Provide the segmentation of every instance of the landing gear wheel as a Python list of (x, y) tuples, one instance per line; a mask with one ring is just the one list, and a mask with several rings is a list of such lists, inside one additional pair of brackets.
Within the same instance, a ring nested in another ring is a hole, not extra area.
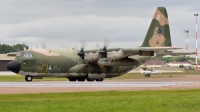
[(25, 79), (27, 82), (31, 82), (33, 78), (32, 76), (27, 75), (26, 74)]
[(94, 79), (99, 82), (104, 80), (102, 79)]
[(150, 77), (150, 74), (145, 74), (145, 77)]
[(78, 78), (78, 81), (85, 81), (85, 78)]
[(94, 81), (94, 79), (87, 79), (88, 82), (90, 82)]
[(69, 78), (69, 81), (71, 82), (74, 81), (72, 82), (76, 81), (76, 78)]

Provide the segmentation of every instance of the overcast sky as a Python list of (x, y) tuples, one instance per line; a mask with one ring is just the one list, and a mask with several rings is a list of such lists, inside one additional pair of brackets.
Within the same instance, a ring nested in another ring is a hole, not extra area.
[[(25, 43), (34, 48), (37, 46), (41, 47), (42, 42), (45, 42), (49, 48), (58, 48), (67, 49), (72, 48), (75, 44), (78, 48), (80, 45), (80, 40), (84, 39), (87, 43), (86, 49), (94, 49), (97, 42), (102, 46), (104, 37), (110, 40), (109, 48), (117, 47), (124, 47), (122, 48), (141, 46), (155, 11), (158, 6), (166, 7), (167, 8), (170, 26), (172, 42), (173, 46), (186, 47), (186, 35), (183, 31), (189, 29), (189, 50), (194, 51), (195, 49), (195, 20), (194, 13), (200, 13), (200, 0), (178, 0), (151, 0), (147, 1), (137, 0), (0, 0), (0, 43), (13, 45), (19, 43)], [(200, 42), (198, 46), (200, 47)]]

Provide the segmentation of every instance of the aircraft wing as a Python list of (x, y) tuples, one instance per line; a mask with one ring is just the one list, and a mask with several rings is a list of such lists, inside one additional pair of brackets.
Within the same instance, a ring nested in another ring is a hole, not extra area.
[[(136, 47), (134, 48), (110, 48), (106, 50), (109, 52), (122, 50), (124, 52), (134, 53), (138, 53), (140, 51), (163, 51), (170, 50), (183, 49), (179, 47)], [(93, 53), (98, 51), (96, 50), (85, 50), (85, 53), (93, 52)]]
[[(128, 48), (119, 48), (103, 49), (105, 50), (100, 52), (102, 53), (100, 53), (98, 50), (85, 50), (85, 53), (88, 53), (86, 54), (84, 59), (89, 60), (98, 60), (103, 57), (100, 57), (103, 56), (109, 59), (121, 59), (125, 57), (136, 55), (143, 56), (155, 56), (155, 55), (159, 56), (170, 55), (174, 56), (181, 55), (188, 55), (195, 54), (194, 52), (190, 53), (192, 52), (178, 52), (174, 53), (174, 52), (168, 50), (172, 50), (183, 49), (179, 47), (173, 47), (169, 46), (171, 47), (144, 47)], [(99, 55), (101, 54), (101, 56)], [(106, 53), (106, 57), (105, 55)]]

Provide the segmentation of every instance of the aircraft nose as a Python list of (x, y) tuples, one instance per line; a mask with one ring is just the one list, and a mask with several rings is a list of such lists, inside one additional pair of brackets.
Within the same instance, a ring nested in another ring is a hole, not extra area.
[(17, 61), (11, 61), (7, 63), (7, 69), (17, 74), (19, 73), (21, 66), (21, 64)]

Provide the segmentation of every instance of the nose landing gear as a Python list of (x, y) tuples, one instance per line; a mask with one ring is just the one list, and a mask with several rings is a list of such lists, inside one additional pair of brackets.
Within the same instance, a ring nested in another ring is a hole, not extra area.
[(27, 82), (31, 82), (33, 78), (32, 76), (27, 75), (26, 74), (25, 79)]

